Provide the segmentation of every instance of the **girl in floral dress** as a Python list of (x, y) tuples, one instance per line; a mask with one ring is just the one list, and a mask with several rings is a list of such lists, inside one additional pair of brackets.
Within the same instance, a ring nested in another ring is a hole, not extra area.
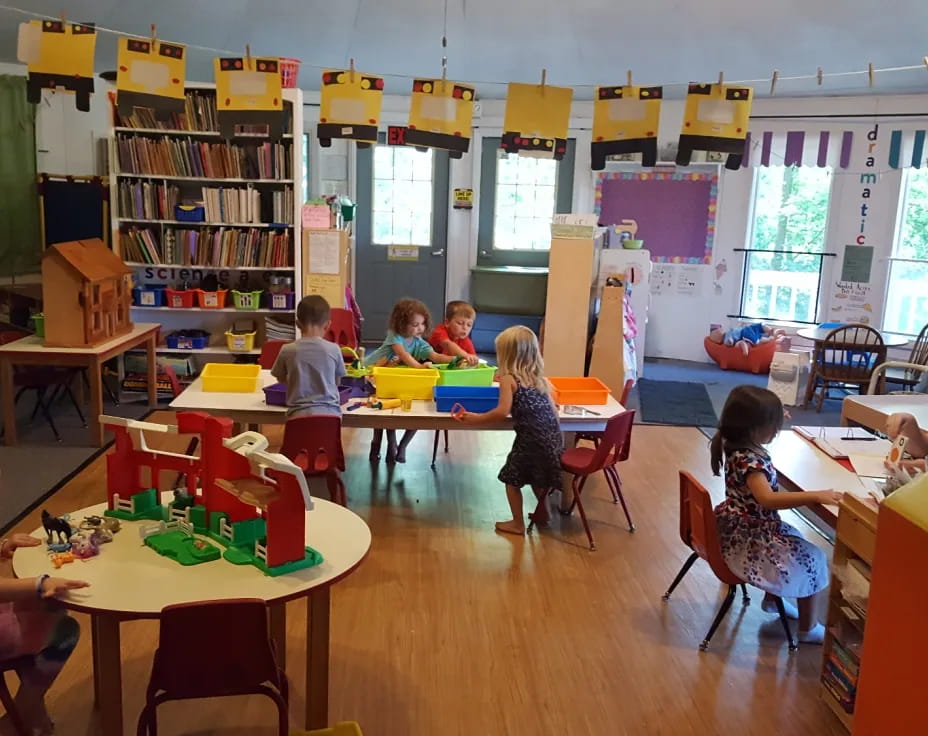
[(782, 426), (784, 412), (779, 398), (767, 389), (746, 385), (734, 388), (724, 406), (718, 429), (711, 441), (711, 462), (713, 472), (718, 476), (724, 465), (727, 498), (715, 508), (723, 556), (730, 569), (748, 583), (765, 591), (763, 611), (777, 612), (775, 597), (798, 599), (798, 610), (784, 600), (788, 616), (799, 619), (799, 641), (822, 644), (825, 630), (814, 618), (814, 596), (828, 586), (828, 563), (823, 551), (803, 538), (795, 528), (780, 519), (778, 510), (816, 504), (838, 504), (843, 494), (835, 491), (785, 492), (778, 490), (777, 475), (764, 445), (772, 441)]
[[(550, 388), (543, 372), (543, 364), (536, 335), (526, 326), (513, 326), (498, 335), (495, 342), (498, 362), (499, 402), (495, 409), (483, 414), (463, 412), (456, 415), (457, 420), (472, 424), (496, 423), (512, 415), (515, 433), (513, 447), (497, 478), (505, 484), (512, 516), (509, 520), (497, 522), (495, 527), (498, 532), (522, 535), (525, 531), (522, 503), (522, 487), (529, 484), (538, 498), (547, 489), (560, 489), (562, 474), (560, 461), (563, 450), (563, 442), (556, 407), (550, 395)], [(541, 525), (547, 521), (546, 510), (533, 520)]]

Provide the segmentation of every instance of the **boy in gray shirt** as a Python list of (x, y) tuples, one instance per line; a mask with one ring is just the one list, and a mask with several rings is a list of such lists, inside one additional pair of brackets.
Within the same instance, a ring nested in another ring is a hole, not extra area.
[(338, 387), (338, 381), (346, 372), (341, 349), (334, 343), (323, 338), (330, 324), (330, 306), (323, 297), (316, 295), (303, 297), (297, 308), (297, 324), (301, 331), (301, 339), (282, 347), (271, 371), (272, 375), (287, 387), (286, 393), (287, 413), (288, 418), (318, 414), (341, 416)]

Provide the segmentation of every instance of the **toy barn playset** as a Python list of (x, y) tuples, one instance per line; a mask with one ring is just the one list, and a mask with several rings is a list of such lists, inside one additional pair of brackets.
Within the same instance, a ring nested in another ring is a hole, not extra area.
[[(139, 527), (144, 544), (186, 566), (223, 558), (234, 564), (252, 564), (267, 575), (276, 576), (319, 564), (323, 559), (317, 551), (305, 546), (304, 511), (314, 508), (304, 472), (285, 456), (267, 451), (268, 441), (263, 435), (250, 431), (232, 437), (232, 421), (199, 412), (179, 412), (176, 425), (166, 425), (102, 415), (101, 422), (115, 433), (114, 449), (107, 457), (107, 509), (104, 516), (126, 520), (155, 522)], [(195, 434), (200, 447), (200, 455), (158, 451), (147, 446), (146, 434)], [(156, 485), (160, 472), (167, 471), (185, 475), (185, 488), (175, 491), (173, 500), (163, 505), (155, 488), (146, 488), (142, 482), (142, 470), (147, 468), (151, 485)]]

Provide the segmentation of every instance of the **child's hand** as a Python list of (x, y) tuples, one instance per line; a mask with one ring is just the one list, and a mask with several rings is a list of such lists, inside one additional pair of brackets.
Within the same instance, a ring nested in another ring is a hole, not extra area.
[(895, 413), (890, 415), (887, 419), (885, 427), (885, 433), (891, 440), (895, 440), (899, 436), (909, 430), (913, 425), (917, 426), (917, 423), (912, 415), (905, 413)]
[(434, 367), (432, 361), (426, 360), (428, 361), (423, 361), (421, 364), (423, 368), (430, 368)]
[(479, 359), (476, 355), (468, 354), (463, 358), (467, 364), (471, 366), (475, 366), (479, 364)]
[(47, 598), (58, 597), (65, 594), (71, 590), (89, 587), (89, 582), (59, 578), (49, 577), (43, 581), (41, 589), (41, 598)]
[(818, 502), (824, 505), (838, 505), (843, 498), (845, 492), (830, 489), (816, 492)]

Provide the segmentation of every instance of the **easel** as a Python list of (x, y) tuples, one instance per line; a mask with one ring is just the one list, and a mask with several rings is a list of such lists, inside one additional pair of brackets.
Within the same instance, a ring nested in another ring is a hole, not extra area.
[[(52, 244), (99, 237), (110, 248), (109, 186), (108, 177), (92, 176), (80, 176), (40, 173), (36, 179), (40, 206), (40, 233), (43, 250)], [(99, 201), (100, 215), (100, 227), (96, 227), (97, 216), (92, 213), (76, 216), (76, 210), (87, 207), (91, 200), (95, 206)], [(57, 222), (71, 223), (62, 227), (57, 225), (49, 236), (46, 220), (53, 219)], [(99, 192), (99, 197), (94, 197), (95, 190)]]

